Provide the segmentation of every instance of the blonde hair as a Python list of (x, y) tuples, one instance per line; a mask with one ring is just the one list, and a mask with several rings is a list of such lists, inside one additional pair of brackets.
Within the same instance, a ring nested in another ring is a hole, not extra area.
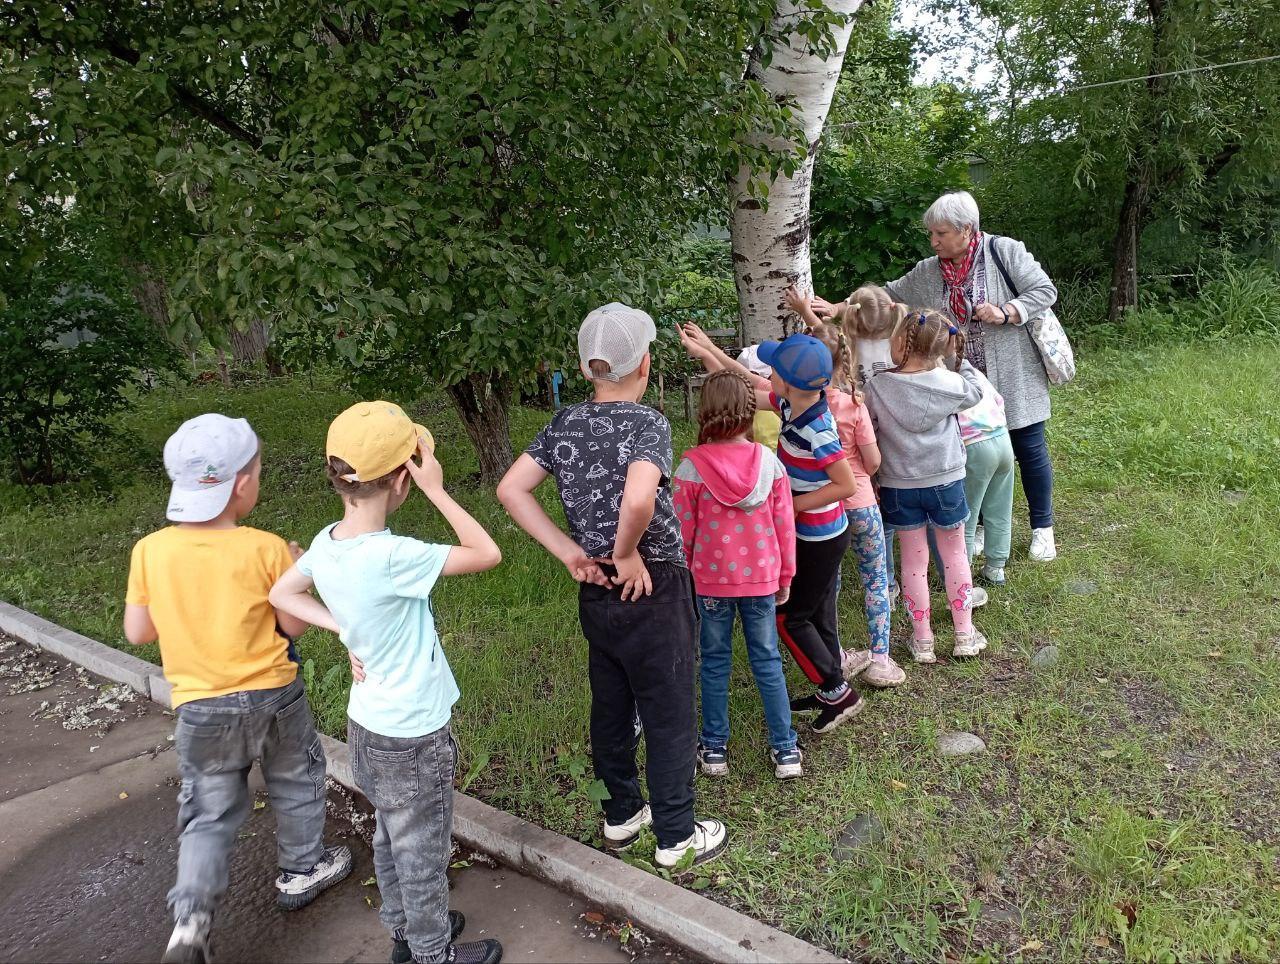
[(965, 346), (965, 335), (947, 316), (936, 310), (911, 308), (903, 315), (894, 331), (894, 338), (903, 337), (905, 354), (901, 364), (894, 370), (898, 371), (911, 359), (924, 359), (932, 362), (931, 367), (936, 367), (939, 360), (949, 353), (954, 353), (957, 367), (964, 356)]
[(905, 313), (905, 306), (895, 304), (885, 288), (874, 285), (864, 285), (851, 294), (836, 316), (843, 328), (857, 338), (884, 339), (890, 336)]
[(842, 326), (833, 322), (819, 322), (809, 328), (810, 334), (822, 342), (830, 351), (833, 362), (832, 384), (851, 393), (861, 402), (861, 393), (857, 387), (857, 352), (856, 343), (845, 332)]
[(721, 370), (710, 374), (702, 385), (698, 412), (699, 430), (699, 444), (726, 440), (745, 434), (750, 438), (753, 421), (757, 408), (755, 390), (749, 379), (739, 371)]

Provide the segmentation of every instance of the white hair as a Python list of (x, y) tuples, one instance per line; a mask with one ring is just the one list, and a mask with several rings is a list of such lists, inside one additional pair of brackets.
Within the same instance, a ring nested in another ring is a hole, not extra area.
[(968, 191), (958, 191), (942, 195), (928, 208), (923, 217), (924, 226), (929, 229), (943, 223), (949, 224), (958, 231), (970, 226), (976, 232), (979, 228), (979, 209), (973, 196)]

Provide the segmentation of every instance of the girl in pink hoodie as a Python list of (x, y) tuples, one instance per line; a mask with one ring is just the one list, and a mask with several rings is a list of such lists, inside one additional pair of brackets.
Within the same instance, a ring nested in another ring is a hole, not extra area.
[(763, 702), (775, 775), (781, 780), (802, 776), (802, 756), (794, 729), (778, 643), (775, 605), (787, 601), (795, 568), (795, 525), (790, 484), (784, 467), (773, 452), (752, 440), (751, 429), (756, 410), (755, 389), (741, 373), (719, 370), (708, 377), (702, 388), (699, 412), (699, 445), (686, 452), (675, 473), (675, 509), (680, 521), (686, 557), (694, 579), (700, 616), (702, 730), (699, 751), (699, 764), (704, 774), (718, 776), (728, 773), (727, 745), (729, 736), (728, 695), (735, 611), (741, 615), (750, 666)]

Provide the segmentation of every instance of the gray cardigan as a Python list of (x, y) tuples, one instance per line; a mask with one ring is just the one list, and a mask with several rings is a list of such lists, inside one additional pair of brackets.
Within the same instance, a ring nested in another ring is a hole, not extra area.
[[(1048, 419), (1050, 415), (1049, 382), (1039, 353), (1025, 327), (1025, 320), (1039, 318), (1057, 300), (1057, 291), (1051, 280), (1022, 242), (1008, 238), (985, 234), (980, 257), (985, 259), (986, 302), (997, 305), (1012, 302), (1021, 309), (1020, 323), (1007, 325), (984, 325), (982, 329), (987, 365), (987, 376), (1004, 398), (1009, 429), (1019, 429)], [(945, 286), (937, 256), (918, 263), (908, 274), (887, 284), (886, 288), (894, 301), (914, 307), (938, 309), (951, 317)], [(993, 243), (998, 244), (1001, 258), (1019, 292), (1016, 300), (988, 252)]]

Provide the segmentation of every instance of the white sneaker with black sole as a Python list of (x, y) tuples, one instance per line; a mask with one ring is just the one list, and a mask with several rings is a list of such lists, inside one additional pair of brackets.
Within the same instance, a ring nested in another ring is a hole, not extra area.
[(286, 910), (297, 910), (311, 903), (319, 894), (343, 880), (350, 874), (352, 867), (352, 854), (346, 846), (325, 847), (321, 859), (310, 872), (303, 874), (281, 871), (275, 882), (278, 906)]
[(652, 825), (652, 814), (650, 808), (647, 804), (630, 819), (620, 824), (612, 824), (605, 820), (603, 833), (606, 847), (610, 849), (619, 850), (625, 849), (634, 843), (643, 829)]
[(717, 856), (724, 848), (727, 842), (727, 829), (721, 821), (710, 819), (695, 820), (694, 832), (689, 838), (670, 848), (657, 848), (655, 855), (655, 863), (666, 869), (670, 869), (679, 864), (689, 850), (694, 850), (693, 865), (700, 864)]
[(203, 911), (185, 916), (177, 921), (162, 959), (163, 964), (208, 964), (212, 961), (209, 939), (212, 921), (212, 915)]

